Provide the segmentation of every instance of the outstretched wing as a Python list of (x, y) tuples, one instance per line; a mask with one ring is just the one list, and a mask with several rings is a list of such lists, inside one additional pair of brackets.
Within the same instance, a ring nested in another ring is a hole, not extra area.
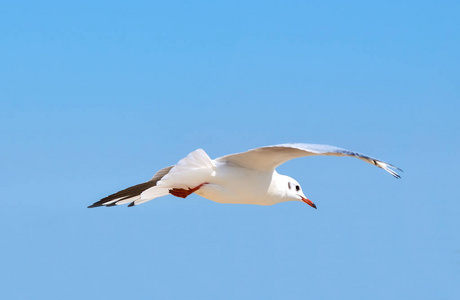
[(397, 174), (395, 170), (403, 171), (402, 170), (392, 165), (356, 152), (328, 145), (312, 144), (293, 143), (291, 144), (283, 144), (258, 148), (245, 152), (234, 154), (224, 156), (216, 159), (217, 162), (229, 162), (248, 168), (259, 170), (272, 170), (287, 161), (298, 157), (324, 155), (333, 156), (348, 156), (355, 157), (383, 169), (396, 178), (400, 178), (400, 175)]
[[(141, 198), (141, 194), (145, 191), (156, 186), (157, 184), (174, 166), (169, 166), (158, 171), (149, 181), (139, 184), (130, 187), (108, 196), (87, 207), (90, 208), (102, 206), (112, 206), (130, 203), (133, 203)], [(164, 191), (162, 191), (162, 195), (157, 195), (160, 196), (169, 194), (167, 189)]]
[(128, 188), (113, 194), (102, 199), (89, 206), (89, 208), (103, 206), (112, 206), (130, 203), (129, 207), (143, 203), (159, 197), (168, 195), (170, 190), (176, 188), (186, 188), (195, 187), (204, 182), (208, 181), (214, 171), (214, 164), (205, 151), (201, 149), (197, 149), (189, 154), (175, 165), (164, 168), (159, 171), (148, 181)]

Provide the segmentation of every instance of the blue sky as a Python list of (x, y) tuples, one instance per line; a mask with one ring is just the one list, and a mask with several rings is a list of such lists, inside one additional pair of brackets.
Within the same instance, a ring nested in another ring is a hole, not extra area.
[[(73, 3), (58, 1), (6, 1), (0, 13), (0, 129), (0, 192), (2, 196), (0, 254), (1, 299), (270, 299), (456, 299), (460, 298), (459, 137), (459, 1), (226, 1), (129, 1), (80, 1)], [(150, 178), (158, 169), (173, 164), (196, 148), (203, 148), (212, 158), (256, 147), (287, 142), (325, 143), (358, 151), (394, 164), (405, 170), (401, 181), (372, 166), (351, 158), (315, 157), (292, 160), (277, 170), (300, 181), (306, 195), (316, 203), (318, 211), (302, 203), (288, 202), (269, 207), (218, 204), (194, 195), (184, 200), (169, 196), (132, 208), (120, 207), (89, 209), (85, 207), (107, 195)]]

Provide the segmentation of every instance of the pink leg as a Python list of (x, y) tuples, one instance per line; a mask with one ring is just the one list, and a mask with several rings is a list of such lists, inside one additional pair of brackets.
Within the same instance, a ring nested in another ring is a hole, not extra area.
[(180, 188), (174, 188), (169, 190), (169, 193), (173, 195), (174, 196), (182, 198), (186, 198), (186, 197), (200, 189), (203, 185), (207, 184), (207, 182), (205, 182), (193, 188), (184, 189)]

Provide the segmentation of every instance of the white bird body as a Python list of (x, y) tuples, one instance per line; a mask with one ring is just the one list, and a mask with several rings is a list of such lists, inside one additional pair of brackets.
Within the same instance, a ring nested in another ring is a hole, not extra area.
[(281, 175), (275, 171), (271, 173), (248, 169), (244, 172), (240, 172), (240, 168), (236, 166), (221, 164), (207, 182), (209, 183), (204, 185), (195, 193), (205, 198), (220, 203), (246, 204), (271, 205), (279, 202), (286, 201), (283, 197), (283, 191), (278, 185), (278, 181), (274, 179)]
[(222, 203), (271, 205), (286, 201), (302, 201), (315, 208), (315, 204), (305, 197), (298, 182), (289, 176), (278, 174), (275, 169), (279, 165), (292, 158), (316, 155), (353, 156), (365, 161), (385, 170), (398, 179), (399, 175), (393, 170), (398, 168), (373, 158), (351, 151), (326, 145), (306, 144), (283, 144), (259, 148), (240, 153), (225, 156), (212, 160), (202, 148), (192, 152), (173, 166), (162, 169), (155, 174), (152, 179), (144, 183), (133, 186), (104, 198), (88, 207), (120, 205), (130, 203), (129, 207), (169, 194), (186, 199), (192, 192), (215, 202)]

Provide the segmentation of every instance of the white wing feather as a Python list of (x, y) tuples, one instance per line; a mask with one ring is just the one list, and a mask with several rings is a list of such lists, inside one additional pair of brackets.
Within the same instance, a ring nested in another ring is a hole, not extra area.
[(328, 145), (294, 143), (292, 144), (283, 144), (263, 147), (250, 150), (249, 151), (235, 154), (227, 155), (216, 159), (217, 162), (232, 163), (248, 168), (267, 171), (269, 170), (273, 170), (278, 166), (289, 160), (300, 157), (309, 156), (325, 155), (330, 156), (346, 156), (355, 157), (383, 169), (396, 178), (400, 178), (400, 175), (394, 170), (402, 170), (392, 165), (371, 157), (364, 155), (360, 153)]

